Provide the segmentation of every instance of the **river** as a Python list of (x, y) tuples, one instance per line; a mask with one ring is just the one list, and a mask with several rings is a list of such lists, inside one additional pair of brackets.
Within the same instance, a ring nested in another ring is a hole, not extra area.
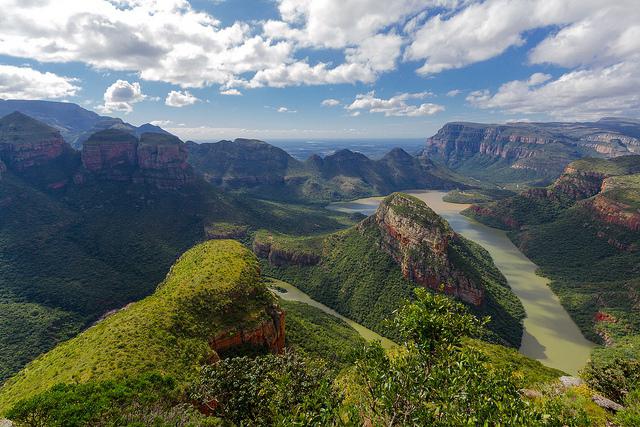
[[(397, 345), (394, 342), (361, 325), (354, 321), (339, 314), (339, 313), (325, 305), (313, 299), (305, 293), (288, 283), (275, 279), (271, 279), (272, 290), (276, 295), (285, 300), (301, 302), (315, 307), (346, 322), (350, 326), (363, 337), (366, 341), (380, 341), (383, 348), (388, 349)], [(286, 292), (282, 292), (278, 288), (286, 289)]]
[[(488, 227), (459, 213), (470, 205), (448, 203), (443, 201), (444, 192), (420, 190), (407, 192), (426, 202), (428, 206), (448, 221), (454, 230), (465, 237), (482, 245), (491, 255), (496, 265), (507, 279), (514, 293), (520, 298), (527, 316), (524, 322), (524, 333), (520, 349), (521, 353), (546, 365), (574, 375), (586, 364), (594, 344), (584, 338), (578, 327), (560, 303), (559, 299), (548, 286), (548, 280), (535, 274), (537, 266), (526, 257), (510, 240), (504, 231)], [(345, 212), (358, 212), (368, 215), (373, 214), (383, 197), (371, 197), (348, 202), (333, 203), (327, 208)]]

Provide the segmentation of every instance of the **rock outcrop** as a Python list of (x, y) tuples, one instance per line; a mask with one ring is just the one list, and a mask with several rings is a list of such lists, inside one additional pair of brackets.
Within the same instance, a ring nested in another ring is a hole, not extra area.
[(66, 144), (58, 131), (19, 112), (15, 112), (0, 119), (0, 160), (4, 162), (9, 169), (19, 173), (48, 163), (62, 155), (66, 148)]
[[(108, 129), (94, 134), (84, 143), (82, 153), (82, 163), (87, 172), (100, 179), (107, 180), (150, 184), (162, 189), (171, 189), (178, 188), (194, 180), (194, 174), (187, 161), (187, 153), (183, 143), (177, 138), (168, 134), (144, 133), (139, 139), (131, 133), (114, 129)], [(82, 182), (84, 177), (78, 177), (75, 182)]]
[(484, 291), (481, 284), (475, 282), (464, 274), (460, 269), (453, 265), (449, 256), (451, 243), (460, 238), (446, 222), (421, 201), (405, 194), (396, 193), (384, 199), (374, 215), (362, 222), (359, 226), (363, 230), (373, 225), (380, 230), (380, 247), (391, 256), (400, 265), (403, 275), (417, 284), (452, 295), (474, 306), (481, 306), (484, 302)]
[(266, 320), (254, 327), (249, 329), (237, 329), (229, 330), (213, 338), (210, 342), (211, 348), (217, 353), (218, 357), (222, 357), (228, 352), (241, 347), (248, 346), (256, 348), (263, 348), (274, 354), (280, 354), (284, 351), (285, 345), (285, 312), (277, 306), (274, 306), (269, 309), (270, 320)]
[(427, 140), (423, 155), (427, 157), (440, 159), (454, 169), (462, 168), (466, 173), (482, 176), (486, 168), (490, 168), (495, 179), (517, 180), (520, 175), (525, 178), (553, 179), (558, 176), (569, 162), (587, 156), (612, 157), (640, 153), (640, 122), (618, 119), (607, 119), (592, 123), (514, 123), (502, 125), (461, 122), (448, 123)]

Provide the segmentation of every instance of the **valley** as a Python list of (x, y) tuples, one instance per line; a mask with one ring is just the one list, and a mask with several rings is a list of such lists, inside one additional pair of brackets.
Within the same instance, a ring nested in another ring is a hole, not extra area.
[[(468, 205), (443, 202), (444, 191), (411, 191), (409, 193), (419, 198), (449, 222), (453, 229), (487, 249), (496, 265), (505, 276), (511, 288), (523, 304), (526, 314), (523, 325), (524, 331), (520, 348), (521, 353), (546, 365), (574, 374), (584, 367), (594, 345), (585, 339), (577, 326), (560, 303), (559, 299), (548, 286), (548, 280), (536, 274), (537, 267), (511, 242), (504, 231), (489, 227), (460, 214)], [(334, 202), (328, 208), (344, 212), (358, 212), (369, 215), (375, 211), (383, 197), (373, 197), (347, 202)]]

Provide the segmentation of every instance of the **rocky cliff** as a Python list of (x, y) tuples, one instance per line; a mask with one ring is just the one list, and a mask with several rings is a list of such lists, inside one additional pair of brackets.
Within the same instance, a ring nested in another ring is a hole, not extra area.
[(493, 203), (471, 206), (466, 213), (497, 227), (517, 230), (524, 226), (549, 222), (554, 220), (567, 209), (579, 201), (594, 198), (585, 203), (597, 217), (606, 222), (626, 223), (628, 227), (634, 228), (635, 214), (623, 201), (616, 201), (615, 197), (624, 197), (623, 193), (635, 192), (633, 179), (624, 177), (640, 172), (640, 155), (618, 157), (613, 159), (601, 159), (589, 158), (573, 162), (566, 167), (560, 177), (549, 187), (529, 189), (515, 196)]
[(423, 156), (441, 160), (450, 167), (477, 177), (491, 177), (496, 181), (515, 181), (529, 179), (548, 179), (557, 177), (568, 163), (582, 157), (589, 156), (616, 157), (640, 152), (640, 122), (610, 119), (592, 123), (516, 123), (503, 125), (460, 122), (448, 123), (427, 140)]
[(58, 131), (19, 112), (14, 112), (0, 119), (0, 159), (4, 161), (9, 168), (17, 172), (22, 172), (26, 170), (46, 164), (62, 155), (65, 150), (65, 142)]
[(169, 134), (143, 133), (139, 139), (131, 133), (114, 129), (107, 129), (94, 134), (84, 143), (82, 153), (82, 163), (85, 169), (92, 175), (100, 179), (116, 181), (127, 181), (154, 185), (159, 188), (178, 188), (194, 180), (194, 175), (191, 168), (187, 162), (187, 152), (182, 142), (177, 138)]
[(363, 229), (374, 226), (381, 230), (379, 244), (381, 249), (390, 254), (400, 266), (404, 277), (420, 285), (452, 295), (474, 306), (481, 306), (484, 301), (484, 291), (481, 284), (476, 282), (463, 273), (461, 269), (453, 265), (450, 256), (452, 243), (460, 238), (446, 222), (421, 201), (411, 196), (397, 193), (386, 198), (381, 204), (374, 215), (361, 223), (359, 227)]
[(262, 348), (274, 354), (280, 354), (284, 351), (285, 345), (285, 312), (276, 305), (267, 310), (270, 317), (257, 325), (247, 329), (240, 328), (233, 328), (223, 332), (210, 340), (209, 344), (216, 353), (216, 357), (223, 357), (226, 353), (243, 348), (243, 347)]

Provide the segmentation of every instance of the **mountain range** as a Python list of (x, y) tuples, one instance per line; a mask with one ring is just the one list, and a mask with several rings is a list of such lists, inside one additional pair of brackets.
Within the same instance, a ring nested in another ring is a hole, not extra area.
[[(409, 339), (389, 320), (412, 300), (413, 322), (429, 321), (430, 328), (411, 333), (442, 335), (450, 360), (469, 356), (433, 375), (456, 379), (456, 369), (478, 360), (488, 372), (507, 367), (513, 378), (499, 371), (516, 403), (531, 398), (532, 406), (550, 403), (570, 415), (552, 413), (554, 419), (578, 419), (575, 413), (584, 410), (608, 420), (590, 389), (583, 390), (578, 402), (570, 388), (559, 388), (554, 381), (561, 373), (515, 353), (522, 340), (525, 310), (486, 249), (458, 234), (424, 202), (397, 190), (418, 189), (457, 190), (456, 197), (477, 192), (485, 198), (464, 212), (486, 224), (507, 230), (514, 243), (538, 265), (585, 336), (606, 346), (598, 360), (607, 362), (610, 352), (633, 355), (639, 324), (640, 185), (639, 122), (609, 118), (593, 123), (522, 123), (503, 125), (449, 123), (427, 141), (422, 155), (413, 156), (398, 147), (376, 161), (349, 149), (300, 161), (264, 141), (241, 139), (200, 144), (182, 140), (153, 125), (135, 126), (90, 112), (74, 104), (39, 101), (0, 101), (2, 109), (16, 108), (0, 118), (0, 379), (0, 413), (18, 414), (30, 405), (67, 410), (84, 406), (83, 398), (67, 405), (76, 387), (106, 387), (107, 394), (127, 390), (139, 381), (147, 394), (163, 377), (173, 389), (160, 400), (171, 411), (197, 411), (197, 418), (220, 413), (222, 402), (185, 391), (239, 378), (259, 378), (266, 368), (255, 354), (287, 353), (292, 349), (316, 363), (332, 365), (320, 375), (331, 384), (348, 384), (348, 402), (366, 394), (356, 375), (366, 375), (345, 351), (365, 344), (345, 322), (303, 304), (281, 301), (267, 289), (286, 281), (337, 312), (402, 345), (399, 359), (384, 361), (385, 373), (421, 344), (416, 334)], [(327, 202), (388, 194), (371, 217), (325, 210)], [(486, 324), (460, 345), (451, 326), (489, 315)], [(226, 363), (240, 363), (242, 369), (210, 383), (203, 375)], [(415, 287), (450, 296), (462, 304), (424, 297)], [(153, 399), (142, 405), (136, 400), (132, 408), (162, 412)], [(420, 311), (428, 301), (450, 309)], [(366, 357), (383, 357), (373, 346)], [(484, 381), (483, 373), (475, 369), (473, 379)]]

